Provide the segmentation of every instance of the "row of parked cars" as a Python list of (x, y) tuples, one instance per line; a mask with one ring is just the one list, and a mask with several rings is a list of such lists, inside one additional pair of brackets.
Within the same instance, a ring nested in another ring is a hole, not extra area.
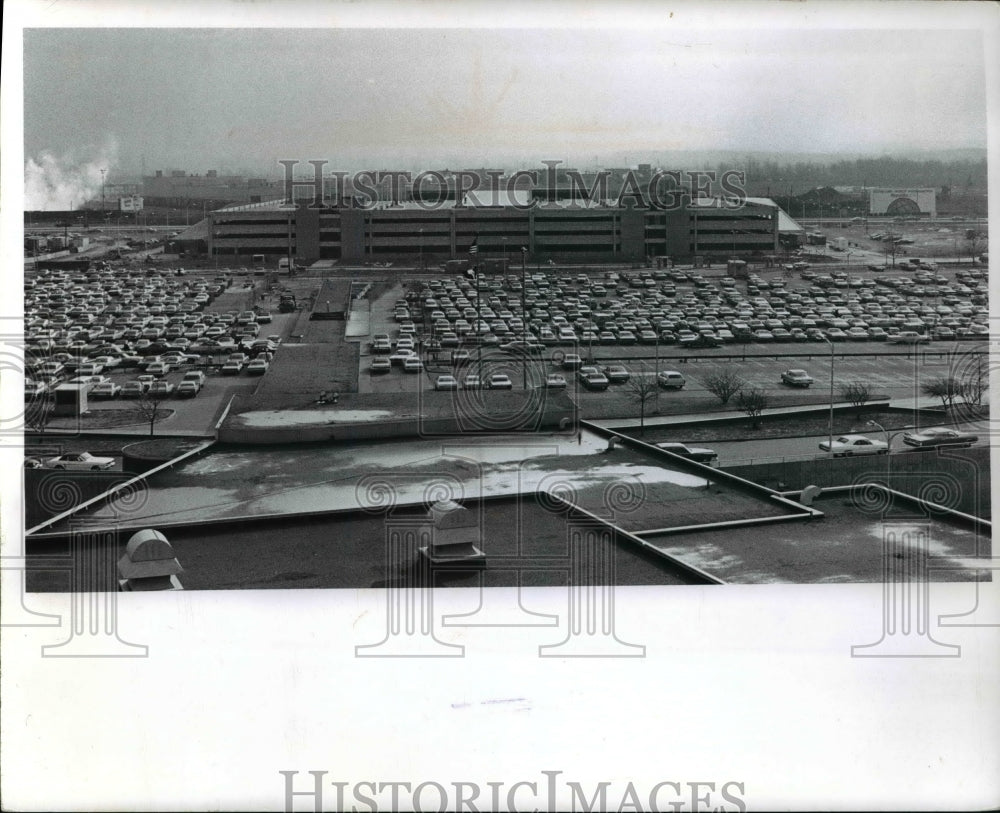
[[(604, 391), (614, 384), (623, 384), (629, 381), (631, 374), (625, 366), (618, 364), (600, 366), (594, 365), (576, 365), (572, 362), (567, 366), (564, 360), (563, 369), (575, 371), (577, 380), (583, 388), (593, 391)], [(450, 374), (438, 375), (435, 381), (435, 389), (444, 391), (462, 389), (513, 389), (513, 383), (507, 374), (494, 374), (484, 378), (476, 373), (469, 373), (463, 376)], [(683, 388), (686, 382), (684, 375), (677, 371), (665, 370), (656, 373), (657, 384), (664, 389), (678, 390)], [(567, 377), (561, 373), (548, 373), (540, 386), (547, 389), (565, 389), (570, 385)]]
[[(444, 348), (481, 344), (502, 346), (517, 341), (546, 346), (581, 344), (597, 345), (674, 344), (694, 349), (734, 342), (895, 341), (904, 343), (988, 336), (988, 306), (985, 276), (966, 274), (952, 282), (940, 273), (912, 277), (882, 276), (875, 278), (851, 277), (840, 270), (829, 275), (803, 271), (812, 278), (799, 283), (750, 275), (745, 288), (733, 278), (708, 279), (696, 271), (672, 271), (667, 279), (658, 282), (650, 272), (640, 272), (631, 279), (596, 281), (583, 275), (550, 278), (543, 274), (531, 274), (522, 283), (519, 275), (434, 280), (398, 302), (394, 313), (400, 337), (426, 338)], [(392, 344), (386, 341), (383, 352), (392, 352)]]
[[(229, 285), (232, 277), (227, 271), (211, 279), (185, 278), (173, 270), (98, 268), (88, 272), (40, 271), (25, 280), (26, 351), (27, 363), (25, 399), (39, 397), (62, 383), (84, 384), (92, 398), (138, 397), (146, 392), (195, 396), (204, 382), (193, 382), (194, 373), (173, 384), (164, 379), (170, 373), (217, 362), (227, 354), (226, 363), (241, 355), (244, 359), (237, 370), (233, 363), (224, 372), (262, 372), (267, 370), (267, 356), (280, 342), (280, 336), (260, 337), (261, 326), (270, 322), (270, 315), (260, 309), (221, 311), (205, 310)], [(118, 374), (133, 369), (138, 373), (132, 380), (113, 380)]]

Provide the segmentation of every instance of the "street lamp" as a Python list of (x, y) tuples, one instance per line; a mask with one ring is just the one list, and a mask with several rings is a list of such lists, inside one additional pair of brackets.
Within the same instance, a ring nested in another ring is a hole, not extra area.
[(882, 431), (886, 438), (886, 444), (887, 448), (886, 452), (887, 460), (887, 486), (891, 485), (890, 479), (891, 473), (891, 444), (893, 439), (900, 434), (904, 434), (904, 430), (895, 432), (890, 435), (886, 429), (879, 423), (873, 420), (867, 420), (866, 425), (870, 427), (875, 427)]
[(829, 396), (830, 400), (829, 417), (829, 452), (832, 459), (833, 456), (833, 422), (834, 400), (834, 343), (828, 338), (824, 336), (823, 339), (830, 347), (830, 379)]

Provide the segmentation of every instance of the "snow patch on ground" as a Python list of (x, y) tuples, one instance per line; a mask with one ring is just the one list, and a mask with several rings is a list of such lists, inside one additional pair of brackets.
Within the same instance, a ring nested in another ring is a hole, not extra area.
[(244, 425), (262, 428), (316, 424), (345, 423), (359, 423), (374, 422), (396, 417), (395, 412), (388, 410), (345, 410), (274, 410), (247, 412), (240, 415), (239, 419)]

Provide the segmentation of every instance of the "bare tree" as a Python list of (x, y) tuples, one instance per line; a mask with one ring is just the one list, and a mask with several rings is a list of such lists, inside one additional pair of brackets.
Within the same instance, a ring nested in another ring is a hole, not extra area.
[(988, 388), (988, 382), (982, 361), (982, 354), (978, 354), (975, 367), (969, 370), (967, 376), (959, 382), (960, 395), (972, 412), (978, 413), (983, 405), (983, 397)]
[(649, 375), (644, 372), (630, 376), (627, 386), (627, 393), (630, 400), (637, 402), (640, 408), (640, 434), (644, 435), (644, 423), (647, 403), (659, 397), (659, 385), (655, 375)]
[(160, 406), (167, 396), (166, 393), (146, 391), (138, 398), (136, 405), (136, 410), (144, 420), (149, 421), (150, 437), (154, 437), (154, 427), (155, 423), (159, 418), (164, 417), (169, 413), (169, 410)]
[(725, 406), (732, 398), (744, 388), (746, 382), (733, 367), (725, 366), (703, 379), (702, 383), (708, 391), (719, 399), (721, 405)]
[(963, 385), (959, 380), (953, 377), (941, 377), (921, 383), (921, 392), (926, 396), (940, 398), (943, 408), (948, 411), (953, 404), (955, 399), (962, 395)]
[(764, 409), (766, 409), (769, 403), (768, 397), (765, 391), (756, 387), (742, 389), (736, 396), (736, 403), (739, 409), (745, 413), (750, 419), (751, 423), (751, 428), (757, 428), (759, 425), (759, 419)]
[(858, 415), (860, 415), (864, 404), (871, 400), (872, 396), (871, 386), (864, 382), (855, 380), (842, 385), (840, 391), (842, 399), (852, 404), (857, 410)]
[(965, 240), (967, 251), (974, 266), (977, 262), (979, 257), (984, 251), (987, 241), (986, 235), (976, 230), (968, 230)]

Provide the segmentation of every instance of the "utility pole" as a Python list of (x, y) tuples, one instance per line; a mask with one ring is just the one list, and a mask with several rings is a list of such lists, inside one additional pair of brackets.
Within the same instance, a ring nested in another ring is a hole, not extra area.
[(105, 168), (100, 170), (102, 178), (102, 217), (105, 210), (105, 176), (107, 169)]

